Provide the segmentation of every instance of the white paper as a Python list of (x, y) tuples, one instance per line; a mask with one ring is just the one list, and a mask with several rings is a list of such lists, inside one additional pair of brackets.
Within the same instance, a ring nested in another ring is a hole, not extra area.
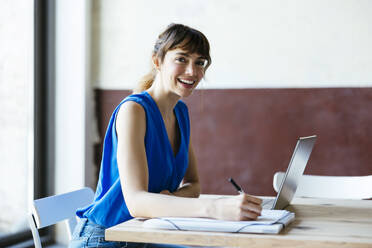
[(142, 224), (146, 228), (169, 229), (177, 230), (200, 231), (234, 232), (261, 233), (279, 233), (282, 228), (294, 219), (294, 213), (284, 210), (262, 210), (261, 214), (256, 221), (227, 221), (205, 218), (188, 218), (170, 217), (156, 218), (147, 220)]

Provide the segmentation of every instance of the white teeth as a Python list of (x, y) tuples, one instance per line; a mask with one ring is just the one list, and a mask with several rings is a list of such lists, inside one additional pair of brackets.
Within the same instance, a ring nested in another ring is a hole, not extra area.
[(191, 85), (194, 84), (194, 81), (187, 80), (183, 79), (178, 79), (180, 82)]

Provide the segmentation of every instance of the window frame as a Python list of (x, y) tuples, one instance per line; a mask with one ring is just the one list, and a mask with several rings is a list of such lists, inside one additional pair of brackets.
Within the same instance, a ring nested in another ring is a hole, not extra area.
[[(43, 0), (34, 0), (34, 81), (34, 138), (34, 199), (37, 199), (53, 195), (55, 191), (54, 184), (55, 152), (55, 58), (55, 5), (55, 1)], [(47, 227), (38, 231), (43, 244), (54, 242), (53, 227)]]

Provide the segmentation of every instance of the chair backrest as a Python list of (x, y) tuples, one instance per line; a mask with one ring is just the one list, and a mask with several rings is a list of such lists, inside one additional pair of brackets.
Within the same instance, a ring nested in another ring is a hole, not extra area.
[(40, 239), (37, 228), (38, 229), (49, 226), (61, 221), (66, 220), (69, 238), (70, 240), (73, 230), (77, 223), (75, 213), (78, 208), (83, 207), (90, 204), (93, 200), (94, 196), (94, 192), (89, 188), (87, 187), (82, 189), (58, 195), (43, 198), (35, 200), (32, 205), (31, 213), (29, 215), (29, 223), (32, 233), (34, 239), (35, 247), (39, 248), (41, 245)]
[[(368, 199), (372, 198), (372, 175), (364, 176), (327, 176), (307, 175), (303, 175), (300, 180), (296, 193), (295, 192), (295, 197), (307, 197), (322, 198), (345, 199)], [(275, 191), (278, 192), (281, 183), (285, 175), (285, 172), (276, 172), (273, 179), (273, 186)]]

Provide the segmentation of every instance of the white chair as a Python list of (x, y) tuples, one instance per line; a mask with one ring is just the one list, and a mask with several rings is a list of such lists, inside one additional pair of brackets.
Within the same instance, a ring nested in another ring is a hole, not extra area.
[[(364, 176), (328, 176), (306, 175), (302, 175), (301, 179), (294, 197), (307, 197), (320, 198), (343, 199), (368, 199), (372, 198), (372, 175)], [(285, 172), (276, 172), (273, 179), (273, 186), (275, 191), (278, 192), (282, 181), (285, 175)]]
[(49, 226), (61, 221), (65, 220), (67, 226), (69, 239), (71, 239), (72, 233), (77, 223), (77, 221), (75, 213), (78, 208), (88, 205), (92, 202), (94, 197), (94, 193), (91, 189), (86, 187), (82, 189), (58, 195), (43, 198), (39, 199), (33, 201), (31, 212), (28, 217), (29, 224), (33, 235), (34, 243), (36, 248), (42, 248), (39, 234), (38, 229)]

